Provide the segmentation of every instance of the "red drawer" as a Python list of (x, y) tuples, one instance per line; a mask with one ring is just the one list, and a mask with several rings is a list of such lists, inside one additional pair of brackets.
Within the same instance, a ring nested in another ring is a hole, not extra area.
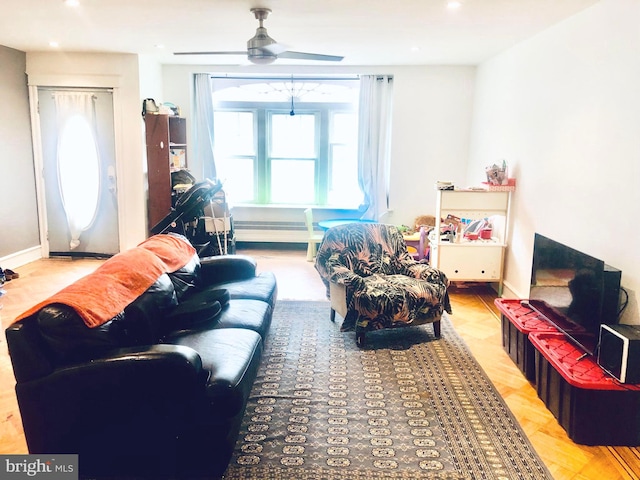
[(512, 360), (524, 374), (528, 381), (535, 382), (535, 350), (528, 339), (528, 333), (533, 332), (558, 332), (555, 328), (537, 313), (529, 308), (520, 304), (520, 300), (499, 298), (494, 300), (494, 303), (501, 313), (502, 342), (503, 348), (509, 355)]
[(585, 357), (579, 360), (583, 352), (569, 342), (562, 333), (531, 333), (528, 337), (535, 350), (536, 389), (539, 397), (574, 442), (589, 445), (613, 445), (636, 446), (640, 445), (640, 385), (621, 384), (603, 372), (593, 357)]
[(606, 390), (629, 390), (640, 391), (640, 385), (622, 384), (617, 380), (606, 373), (597, 363), (596, 359), (591, 356), (583, 356), (583, 351), (574, 345), (561, 333), (550, 333), (530, 333), (529, 338), (530, 342), (559, 373), (569, 384), (583, 389)]
[(557, 332), (557, 329), (539, 314), (527, 306), (522, 306), (519, 299), (508, 299), (496, 298), (494, 303), (501, 313), (507, 316), (513, 325), (521, 332), (527, 334), (531, 332)]

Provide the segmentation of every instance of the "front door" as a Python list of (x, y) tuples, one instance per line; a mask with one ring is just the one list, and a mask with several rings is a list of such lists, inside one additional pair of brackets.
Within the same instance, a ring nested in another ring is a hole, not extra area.
[(42, 143), (43, 169), (49, 251), (50, 256), (109, 256), (119, 252), (118, 211), (117, 203), (113, 103), (113, 93), (108, 89), (60, 89), (38, 88), (40, 130)]

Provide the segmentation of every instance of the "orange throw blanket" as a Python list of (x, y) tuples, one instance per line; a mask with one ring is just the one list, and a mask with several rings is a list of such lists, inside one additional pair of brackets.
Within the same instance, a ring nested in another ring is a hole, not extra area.
[(136, 247), (113, 256), (92, 273), (87, 275), (21, 314), (15, 321), (20, 320), (36, 313), (42, 308), (53, 303), (60, 303), (72, 307), (90, 328), (102, 325), (121, 312), (140, 295), (146, 291), (162, 274), (174, 272), (188, 263), (196, 252), (189, 243), (175, 236), (160, 234), (149, 238)]

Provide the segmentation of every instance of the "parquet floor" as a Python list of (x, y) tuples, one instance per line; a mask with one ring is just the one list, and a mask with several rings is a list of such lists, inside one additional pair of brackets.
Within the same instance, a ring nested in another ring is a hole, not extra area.
[[(523, 428), (528, 437), (556, 480), (640, 480), (640, 447), (588, 447), (573, 443), (538, 397), (534, 387), (527, 381), (502, 348), (499, 315), (493, 304), (495, 293), (484, 285), (458, 285), (451, 288), (451, 299), (454, 312), (451, 319), (456, 329), (465, 340)], [(45, 259), (15, 269), (21, 277), (8, 282), (3, 287), (7, 294), (0, 298), (0, 317), (3, 329), (18, 315), (31, 306), (96, 268), (102, 261), (89, 259)], [(238, 248), (238, 253), (251, 255), (258, 260), (258, 269), (274, 271), (278, 280), (279, 299), (303, 300), (325, 300), (324, 287), (311, 262), (306, 262), (306, 246), (289, 250), (274, 244), (273, 248)], [(22, 432), (20, 416), (14, 393), (15, 381), (8, 356), (5, 337), (0, 335), (0, 454), (28, 452)]]

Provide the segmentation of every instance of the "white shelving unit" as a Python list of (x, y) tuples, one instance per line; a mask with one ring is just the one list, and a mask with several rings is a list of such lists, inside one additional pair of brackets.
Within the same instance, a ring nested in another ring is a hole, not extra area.
[(444, 219), (449, 215), (472, 220), (489, 219), (493, 228), (492, 239), (449, 241), (441, 235), (440, 229), (436, 228), (431, 242), (430, 261), (432, 266), (444, 272), (451, 281), (471, 281), (498, 282), (500, 294), (502, 290), (503, 268), (508, 232), (511, 197), (510, 191), (460, 190), (439, 190), (437, 195), (436, 218)]

